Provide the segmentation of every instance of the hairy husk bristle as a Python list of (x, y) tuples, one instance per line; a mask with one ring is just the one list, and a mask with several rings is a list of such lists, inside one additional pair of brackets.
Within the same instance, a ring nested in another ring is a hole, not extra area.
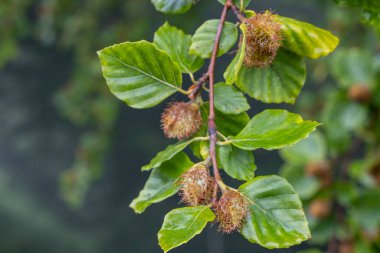
[(207, 205), (212, 202), (212, 197), (215, 184), (214, 179), (210, 174), (206, 166), (202, 164), (196, 164), (185, 173), (182, 176), (180, 180), (180, 189), (179, 193), (181, 197), (181, 201), (186, 204), (192, 206)]
[(282, 38), (281, 29), (281, 25), (274, 20), (274, 16), (271, 12), (267, 11), (267, 12), (258, 14), (254, 16), (247, 19), (245, 23), (247, 27), (246, 36), (246, 46), (245, 55), (244, 59), (243, 64), (248, 67), (258, 67), (263, 68), (269, 66), (274, 60), (276, 56), (277, 52), (281, 45)]
[(161, 117), (162, 128), (166, 137), (171, 138), (176, 138), (180, 140), (185, 139), (191, 136), (198, 131), (202, 123), (202, 119), (198, 105), (194, 103), (176, 102), (169, 105), (164, 111)]
[(224, 232), (228, 234), (238, 230), (241, 228), (242, 224), (248, 213), (249, 207), (249, 203), (247, 199), (239, 193), (235, 191), (227, 190), (221, 197), (214, 207), (214, 212), (215, 210), (217, 220), (219, 223), (219, 229)]

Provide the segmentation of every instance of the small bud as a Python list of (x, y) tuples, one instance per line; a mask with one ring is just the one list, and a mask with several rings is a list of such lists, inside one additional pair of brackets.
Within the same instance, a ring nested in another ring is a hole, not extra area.
[(309, 210), (310, 215), (316, 218), (323, 219), (321, 218), (326, 218), (331, 212), (332, 207), (331, 202), (330, 200), (324, 199), (316, 199), (318, 200), (314, 200), (310, 205)]
[(216, 204), (214, 208), (216, 215), (217, 220), (219, 223), (219, 229), (224, 232), (228, 234), (240, 229), (243, 223), (243, 222), (247, 215), (249, 210), (249, 203), (247, 199), (239, 193), (235, 191), (229, 190), (224, 193)]
[(370, 89), (367, 85), (363, 84), (356, 84), (352, 86), (351, 87), (348, 92), (348, 95), (350, 99), (357, 102), (362, 103), (368, 102), (371, 98), (372, 97), (372, 93)]
[(180, 140), (185, 139), (191, 136), (198, 131), (202, 123), (202, 119), (198, 105), (194, 103), (176, 102), (171, 104), (166, 108), (161, 117), (161, 122), (163, 130), (165, 134), (168, 138), (176, 138)]
[(247, 27), (246, 36), (246, 49), (243, 64), (248, 67), (257, 67), (264, 68), (270, 65), (274, 60), (278, 50), (280, 48), (282, 39), (281, 29), (281, 25), (275, 21), (274, 16), (271, 12), (267, 11), (267, 12), (255, 15), (250, 18), (246, 19), (245, 23)]
[(186, 204), (190, 206), (207, 205), (211, 203), (215, 184), (213, 177), (211, 177), (209, 171), (205, 165), (201, 164), (196, 164), (185, 173), (182, 176), (180, 180), (180, 191), (181, 201)]
[(339, 253), (353, 253), (355, 252), (354, 248), (355, 250), (355, 245), (353, 240), (351, 239), (346, 239), (348, 240), (341, 241), (339, 245)]

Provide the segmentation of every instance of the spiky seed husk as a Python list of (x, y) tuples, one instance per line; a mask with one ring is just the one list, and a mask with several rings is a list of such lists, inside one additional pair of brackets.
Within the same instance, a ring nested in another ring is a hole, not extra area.
[(182, 176), (180, 180), (180, 189), (179, 193), (181, 197), (181, 201), (186, 204), (190, 206), (208, 205), (212, 202), (212, 198), (215, 184), (214, 178), (210, 175), (209, 171), (205, 165), (201, 164), (196, 164), (185, 173)]
[(185, 139), (191, 136), (198, 131), (202, 123), (202, 119), (198, 105), (194, 103), (174, 102), (167, 107), (162, 114), (161, 119), (162, 128), (166, 137), (171, 138), (176, 138), (180, 140)]
[(323, 219), (321, 218), (325, 218), (330, 215), (332, 207), (331, 201), (327, 199), (317, 199), (312, 202), (309, 207), (309, 211), (310, 215), (316, 218)]
[(243, 64), (248, 67), (257, 67), (264, 68), (270, 65), (274, 60), (278, 50), (280, 48), (282, 39), (281, 29), (281, 25), (275, 21), (274, 16), (271, 12), (267, 11), (264, 13), (260, 13), (247, 19), (246, 19), (245, 23), (247, 27), (246, 36), (246, 46), (245, 55), (244, 59)]
[(244, 220), (248, 214), (249, 208), (249, 202), (244, 196), (237, 192), (232, 190), (227, 190), (229, 191), (224, 192), (219, 201), (215, 204), (214, 209), (216, 216), (216, 218), (219, 223), (219, 229), (227, 234), (231, 233), (240, 229), (242, 225)]

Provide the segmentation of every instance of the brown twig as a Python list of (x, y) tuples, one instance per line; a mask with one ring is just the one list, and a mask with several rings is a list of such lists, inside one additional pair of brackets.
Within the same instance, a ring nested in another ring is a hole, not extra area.
[(188, 98), (193, 101), (198, 94), (202, 87), (202, 86), (206, 84), (209, 78), (209, 74), (208, 72), (204, 74), (203, 74), (201, 78), (199, 78), (195, 84), (195, 86), (191, 91), (191, 92), (188, 96)]
[(217, 163), (216, 154), (217, 130), (215, 122), (214, 99), (214, 73), (216, 60), (220, 42), (221, 36), (224, 26), (227, 14), (229, 9), (231, 8), (232, 4), (231, 0), (227, 0), (224, 6), (220, 19), (215, 39), (212, 53), (208, 70), (209, 82), (209, 107), (208, 130), (210, 138), (210, 157), (212, 162), (213, 170), (214, 177), (216, 182), (213, 197), (213, 202), (214, 204), (217, 200), (218, 187), (220, 187), (221, 179)]

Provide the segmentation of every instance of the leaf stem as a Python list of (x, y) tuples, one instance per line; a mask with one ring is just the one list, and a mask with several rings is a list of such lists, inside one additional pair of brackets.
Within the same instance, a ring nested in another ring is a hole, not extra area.
[(236, 6), (236, 5), (231, 2), (231, 9), (236, 16), (239, 20), (239, 21), (243, 23), (244, 22), (246, 18), (245, 16), (241, 14), (241, 10), (240, 12), (239, 10)]
[(210, 157), (212, 162), (213, 170), (214, 177), (216, 182), (214, 191), (213, 196), (213, 203), (216, 203), (217, 199), (218, 191), (218, 187), (220, 187), (222, 191), (224, 187), (219, 171), (217, 163), (216, 154), (217, 130), (215, 122), (214, 99), (214, 77), (215, 65), (221, 37), (225, 22), (228, 11), (231, 8), (232, 4), (231, 0), (227, 0), (224, 6), (220, 19), (214, 43), (212, 53), (208, 70), (209, 86), (209, 107), (208, 130), (210, 138)]
[(193, 88), (188, 96), (189, 99), (193, 101), (198, 94), (202, 87), (202, 86), (206, 84), (209, 79), (209, 74), (208, 72), (204, 74), (203, 74), (201, 78), (200, 78), (196, 81), (193, 83), (196, 85), (195, 88)]

